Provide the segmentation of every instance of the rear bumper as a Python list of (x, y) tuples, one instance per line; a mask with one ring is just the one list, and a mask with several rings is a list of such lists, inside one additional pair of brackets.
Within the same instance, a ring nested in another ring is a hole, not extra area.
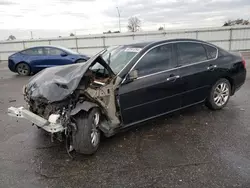
[(246, 79), (247, 71), (246, 70), (240, 74), (237, 75), (234, 79), (234, 92), (233, 93), (237, 92), (243, 85), (245, 83)]
[(59, 117), (60, 116), (56, 114), (52, 114), (49, 119), (50, 120), (47, 120), (39, 116), (28, 110), (27, 111), (24, 107), (14, 108), (16, 107), (12, 107), (8, 108), (8, 115), (12, 116), (13, 117), (25, 119), (29, 120), (32, 123), (43, 129), (48, 132), (53, 133), (61, 132), (65, 130), (65, 129), (61, 124), (57, 123), (55, 123), (55, 118), (58, 119)]

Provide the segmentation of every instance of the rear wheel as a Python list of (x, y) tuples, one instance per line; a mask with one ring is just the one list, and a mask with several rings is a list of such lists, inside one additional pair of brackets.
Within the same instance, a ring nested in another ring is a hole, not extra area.
[(225, 107), (229, 100), (231, 92), (231, 86), (230, 82), (226, 79), (225, 80), (224, 78), (217, 81), (212, 88), (210, 92), (210, 94), (206, 102), (207, 107), (208, 107), (213, 110), (218, 110), (223, 108), (224, 107)]
[(87, 154), (92, 154), (96, 152), (98, 148), (100, 141), (100, 131), (98, 127), (99, 127), (100, 119), (101, 114), (98, 108), (94, 108), (87, 112), (83, 112), (79, 114), (76, 118), (77, 130), (73, 135), (73, 146), (76, 151), (80, 153)]
[(30, 66), (26, 63), (20, 63), (16, 66), (16, 70), (19, 75), (26, 76), (30, 75), (31, 71)]

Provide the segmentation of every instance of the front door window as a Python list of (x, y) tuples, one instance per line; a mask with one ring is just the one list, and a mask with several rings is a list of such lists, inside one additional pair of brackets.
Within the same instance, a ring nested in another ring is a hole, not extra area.
[(163, 71), (167, 70), (173, 67), (175, 65), (171, 62), (172, 58), (172, 44), (166, 44), (168, 45), (163, 45), (155, 48), (150, 51), (143, 56), (143, 57), (136, 66), (135, 68), (138, 72), (138, 76), (140, 77), (149, 75), (157, 73)]

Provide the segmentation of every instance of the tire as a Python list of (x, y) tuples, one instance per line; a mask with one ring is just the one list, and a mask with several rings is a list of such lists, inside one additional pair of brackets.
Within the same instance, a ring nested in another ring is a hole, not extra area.
[(223, 79), (218, 80), (213, 86), (206, 101), (206, 106), (212, 110), (219, 110), (225, 107), (229, 100), (231, 93), (231, 86), (230, 82), (226, 79), (222, 78)]
[(31, 70), (29, 65), (26, 63), (19, 63), (18, 65), (17, 63), (16, 70), (16, 71), (19, 75), (24, 76), (29, 76), (31, 74)]
[[(101, 114), (98, 108), (94, 108), (87, 112), (79, 112), (81, 113), (76, 116), (76, 122), (77, 130), (74, 134), (74, 131), (72, 136), (73, 140), (73, 146), (76, 151), (80, 153), (89, 155), (94, 154), (97, 150), (99, 146), (100, 142), (100, 131), (98, 128), (100, 121)], [(99, 117), (96, 123), (95, 123), (94, 119), (96, 118), (97, 113)], [(95, 140), (94, 138), (95, 135)]]
[(87, 61), (84, 59), (80, 59), (75, 62), (76, 63), (82, 63)]

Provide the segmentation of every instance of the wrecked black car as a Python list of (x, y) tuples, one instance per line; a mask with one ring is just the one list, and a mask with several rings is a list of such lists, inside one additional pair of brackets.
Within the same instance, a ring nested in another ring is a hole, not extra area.
[(24, 118), (55, 136), (59, 134), (65, 134), (68, 151), (74, 149), (78, 152), (85, 154), (93, 154), (97, 149), (100, 142), (100, 133), (110, 136), (127, 127), (192, 105), (205, 102), (208, 107), (214, 110), (222, 109), (227, 103), (229, 99), (240, 87), (244, 83), (246, 75), (245, 60), (238, 54), (233, 54), (211, 44), (202, 41), (187, 39), (180, 39), (176, 40), (168, 40), (150, 43), (141, 43), (111, 47), (99, 53), (84, 63), (49, 68), (35, 75), (23, 89), (24, 97), (29, 109), (10, 107), (8, 111), (9, 115), (19, 118)]

